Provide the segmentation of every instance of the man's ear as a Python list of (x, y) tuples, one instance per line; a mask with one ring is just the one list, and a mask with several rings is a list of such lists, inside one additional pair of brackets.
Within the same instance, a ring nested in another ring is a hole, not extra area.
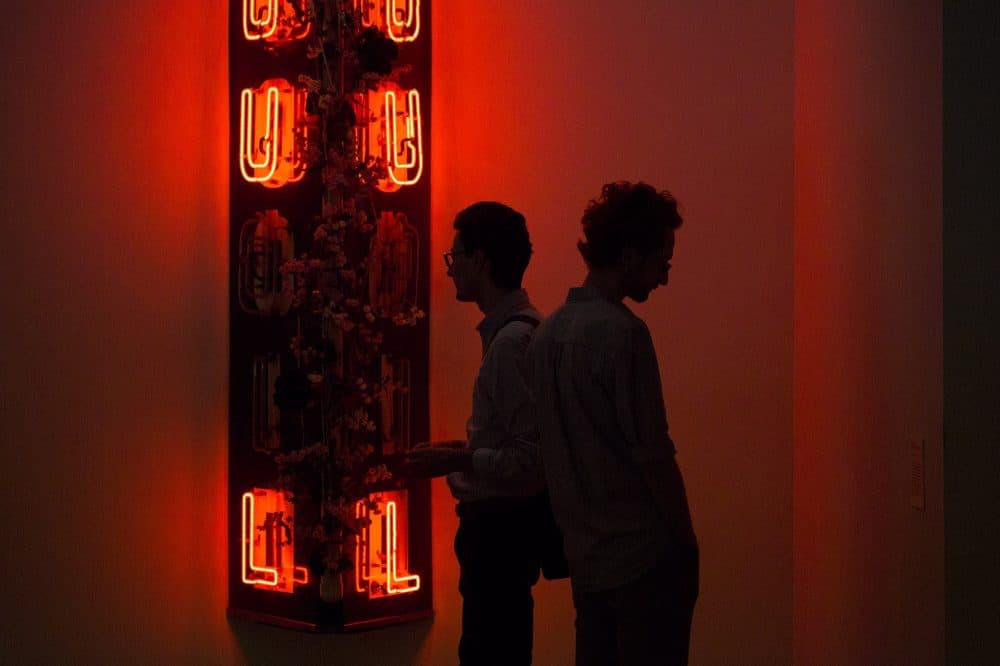
[(630, 246), (625, 246), (622, 251), (619, 262), (622, 267), (629, 269), (642, 262), (642, 257), (638, 249)]

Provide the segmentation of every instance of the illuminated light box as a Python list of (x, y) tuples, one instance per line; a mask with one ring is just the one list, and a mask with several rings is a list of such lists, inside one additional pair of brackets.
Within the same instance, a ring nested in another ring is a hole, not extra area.
[(259, 87), (243, 89), (241, 93), (240, 134), (240, 167), (243, 178), (250, 182), (258, 183), (270, 188), (276, 188), (301, 179), (305, 171), (305, 155), (309, 122), (306, 112), (306, 91), (281, 78), (265, 80)]
[(281, 316), (287, 314), (294, 298), (294, 274), (282, 271), (284, 264), (294, 258), (294, 240), (289, 228), (288, 221), (274, 209), (269, 209), (244, 223), (240, 233), (238, 277), (238, 298), (241, 308), (247, 313), (268, 316)]
[(395, 192), (402, 187), (416, 184), (422, 176), (424, 155), (421, 118), (420, 95), (416, 89), (405, 90), (392, 83), (385, 83), (378, 90), (365, 93), (357, 102), (361, 108), (358, 117), (369, 119), (359, 126), (358, 144), (365, 156), (379, 159), (386, 166), (387, 176), (378, 182), (378, 189), (385, 192)]
[(282, 492), (266, 489), (255, 488), (242, 495), (241, 548), (242, 583), (261, 589), (284, 593), (292, 593), (296, 584), (309, 584), (308, 569), (294, 564), (294, 508)]
[(370, 495), (367, 501), (361, 501), (356, 504), (356, 516), (368, 525), (361, 528), (355, 549), (355, 591), (372, 599), (395, 596), (417, 592), (421, 586), (421, 576), (409, 571), (407, 528), (407, 495), (405, 491), (389, 491)]
[(420, 35), (420, 0), (355, 0), (355, 5), (361, 13), (363, 27), (376, 27), (393, 40), (400, 43), (412, 42)]
[(262, 41), (272, 45), (276, 45), (300, 40), (309, 35), (311, 24), (307, 8), (308, 0), (242, 0), (243, 4), (242, 16), (244, 38), (249, 41)]

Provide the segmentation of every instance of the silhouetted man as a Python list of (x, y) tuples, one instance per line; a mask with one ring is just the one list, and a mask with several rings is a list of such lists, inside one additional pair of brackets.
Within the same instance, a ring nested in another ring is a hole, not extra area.
[(473, 390), (472, 413), (467, 423), (467, 439), (418, 446), (406, 459), (410, 474), (426, 476), (448, 475), (448, 483), (458, 503), (459, 524), (454, 548), (460, 567), (460, 591), (463, 597), (462, 626), (459, 655), (462, 666), (531, 664), (533, 629), (533, 601), (531, 589), (539, 577), (538, 521), (544, 507), (543, 483), (535, 422), (526, 379), (525, 357), (530, 338), (541, 317), (520, 285), (530, 258), (531, 246), (523, 215), (502, 204), (481, 201), (460, 212), (453, 223), (456, 230), (451, 250), (444, 255), (446, 268), (455, 285), (457, 301), (476, 303), (485, 316), (477, 327), (484, 353)]
[(600, 198), (589, 203), (582, 217), (584, 239), (577, 244), (589, 270), (582, 287), (570, 289), (567, 299), (537, 330), (529, 355), (545, 473), (555, 515), (562, 531), (576, 608), (576, 664), (686, 664), (692, 615), (698, 591), (698, 552), (674, 445), (669, 436), (656, 355), (647, 326), (622, 303), (625, 297), (642, 303), (656, 287), (667, 284), (677, 229), (682, 223), (674, 198), (647, 185), (621, 182), (605, 185)]

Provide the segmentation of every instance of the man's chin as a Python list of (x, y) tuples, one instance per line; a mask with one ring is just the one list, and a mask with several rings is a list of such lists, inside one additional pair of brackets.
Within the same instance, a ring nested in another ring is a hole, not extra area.
[(637, 292), (628, 294), (629, 298), (635, 302), (642, 303), (648, 300), (651, 291), (645, 291), (641, 292)]

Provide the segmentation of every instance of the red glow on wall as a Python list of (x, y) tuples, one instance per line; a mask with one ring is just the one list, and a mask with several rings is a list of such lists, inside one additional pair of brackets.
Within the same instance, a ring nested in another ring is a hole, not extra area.
[(413, 41), (419, 36), (420, 28), (420, 0), (378, 0), (374, 2), (367, 0), (356, 0), (355, 6), (361, 11), (362, 23), (364, 27), (377, 27), (393, 40), (400, 43)]
[(293, 86), (285, 79), (268, 79), (255, 89), (243, 89), (241, 95), (240, 167), (242, 175), (247, 181), (260, 183), (266, 187), (275, 188), (301, 179), (305, 172), (305, 153), (309, 120), (306, 113), (306, 90)]
[(295, 584), (308, 584), (308, 569), (294, 565), (294, 507), (283, 492), (256, 488), (242, 495), (241, 546), (242, 579), (245, 584), (280, 592), (292, 593)]
[(243, 29), (245, 38), (249, 41), (262, 40), (271, 44), (279, 44), (298, 40), (307, 36), (312, 28), (305, 7), (305, 0), (243, 0)]
[(355, 588), (358, 593), (367, 594), (371, 599), (414, 592), (420, 589), (421, 576), (408, 573), (407, 494), (405, 490), (384, 492), (370, 495), (367, 502), (362, 500), (356, 504), (356, 517), (367, 523), (360, 530), (355, 551)]
[(395, 192), (403, 186), (415, 185), (421, 177), (423, 170), (423, 151), (419, 92), (415, 89), (405, 90), (393, 84), (387, 84), (376, 91), (368, 92), (359, 100), (361, 112), (358, 117), (369, 116), (369, 123), (360, 125), (358, 144), (366, 157), (372, 157), (384, 163), (387, 170), (387, 177), (379, 180), (377, 187), (384, 192)]

